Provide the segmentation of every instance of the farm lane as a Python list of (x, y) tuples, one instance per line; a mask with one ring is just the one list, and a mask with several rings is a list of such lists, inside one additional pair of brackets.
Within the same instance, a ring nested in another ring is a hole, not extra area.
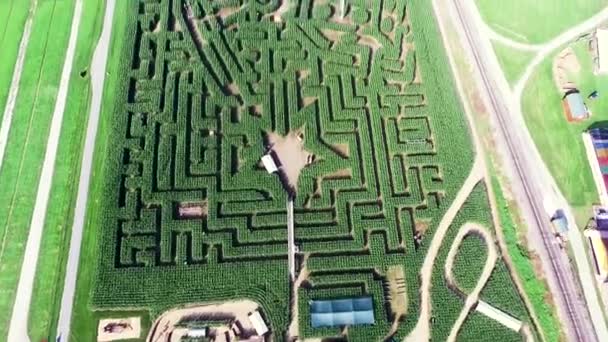
[(63, 287), (59, 319), (57, 325), (57, 332), (58, 342), (68, 341), (70, 337), (70, 328), (80, 254), (90, 181), (92, 172), (93, 158), (103, 94), (114, 14), (116, 0), (107, 0), (102, 31), (99, 41), (94, 53), (91, 65), (91, 75), (92, 97), (83, 153), (76, 203), (71, 234), (68, 259), (65, 274), (65, 282)]
[(443, 240), (454, 219), (474, 188), (483, 178), (484, 173), (483, 158), (480, 154), (477, 154), (471, 172), (456, 196), (453, 202), (440, 221), (431, 241), (420, 272), (421, 280), (420, 292), (421, 300), (421, 306), (419, 319), (415, 327), (405, 339), (406, 342), (427, 341), (430, 339), (430, 329), (429, 325), (431, 309), (430, 296), (432, 271), (439, 250), (442, 246)]
[(22, 342), (29, 341), (28, 330), (28, 319), (41, 241), (48, 201), (52, 184), (55, 162), (69, 86), (82, 11), (82, 0), (77, 0), (73, 17), (69, 41), (56, 100), (43, 164), (34, 208), (27, 241), (11, 318), (8, 335), (8, 342)]
[(8, 141), (8, 137), (16, 103), (17, 98), (19, 91), (19, 87), (22, 73), (25, 62), (26, 53), (30, 38), (33, 22), (38, 0), (32, 0), (31, 6), (28, 15), (19, 47), (17, 58), (5, 107), (0, 126), (0, 170), (2, 167), (6, 146)]
[(461, 227), (450, 248), (444, 267), (444, 273), (447, 281), (454, 289), (459, 287), (454, 279), (453, 270), (454, 261), (461, 243), (468, 234), (478, 234), (485, 242), (488, 252), (485, 265), (474, 289), (467, 296), (463, 307), (458, 318), (452, 327), (447, 341), (452, 342), (456, 341), (458, 333), (460, 332), (461, 328), (472, 309), (479, 301), (479, 296), (489, 279), (499, 258), (496, 246), (493, 238), (486, 228), (480, 225), (472, 223), (467, 223)]
[[(567, 206), (535, 147), (523, 120), (519, 96), (514, 99), (487, 38), (482, 31), (471, 29), (467, 32), (481, 32), (481, 36), (471, 35), (474, 39), (468, 43), (476, 56), (478, 66), (482, 71), (479, 76), (486, 87), (486, 95), (490, 100), (498, 121), (510, 126), (507, 130), (502, 126), (502, 134), (498, 134), (504, 149), (506, 145), (510, 152), (505, 154), (510, 159), (509, 163), (517, 167), (519, 175), (515, 181), (514, 189), (520, 198), (526, 221), (538, 229), (530, 230), (530, 234), (535, 237), (535, 245), (540, 247), (539, 252), (544, 263), (552, 264), (553, 272), (548, 272), (550, 284), (559, 303), (574, 302), (578, 303), (581, 301), (573, 272), (565, 255), (553, 244), (548, 232), (548, 216), (541, 208), (545, 199), (549, 199), (553, 204)], [(577, 228), (573, 227), (571, 238), (581, 281), (587, 305), (583, 303), (570, 305), (566, 312), (572, 311), (577, 325), (583, 325), (583, 329), (578, 329), (578, 333), (594, 330), (587, 327), (587, 314), (585, 307), (589, 308), (595, 329), (601, 340), (606, 340), (608, 333), (604, 322), (594, 286), (590, 267), (587, 261), (580, 232)], [(605, 18), (608, 13), (605, 9), (597, 16), (565, 33), (546, 45), (557, 47), (569, 39), (574, 39), (579, 34), (591, 29), (601, 18)], [(465, 26), (480, 21), (478, 17), (466, 20), (456, 18), (466, 32)], [(472, 4), (468, 2), (462, 4), (464, 16), (470, 16)], [(556, 285), (570, 290), (554, 291)], [(500, 116), (509, 113), (508, 120)], [(461, 31), (461, 38), (465, 36)], [(524, 199), (531, 195), (529, 200)], [(520, 170), (523, 165), (524, 171)]]
[(482, 22), (482, 27), (486, 33), (488, 37), (495, 41), (512, 48), (523, 51), (538, 51), (542, 49), (542, 45), (536, 44), (532, 44), (519, 42), (506, 37), (502, 35), (494, 30), (484, 22)]

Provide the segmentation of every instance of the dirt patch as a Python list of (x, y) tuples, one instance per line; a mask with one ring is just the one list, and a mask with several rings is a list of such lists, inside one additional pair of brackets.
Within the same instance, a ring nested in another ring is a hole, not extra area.
[(361, 34), (359, 37), (358, 44), (370, 47), (372, 50), (372, 54), (376, 54), (374, 53), (382, 46), (375, 37), (367, 35)]
[(396, 266), (390, 266), (387, 272), (388, 292), (388, 297), (392, 315), (394, 321), (398, 321), (403, 316), (407, 313), (408, 306), (407, 293), (404, 270), (400, 264)]
[(329, 146), (332, 150), (334, 152), (340, 156), (344, 158), (349, 158), (350, 154), (349, 145), (347, 144), (333, 144)]
[(99, 321), (97, 335), (97, 341), (100, 342), (140, 338), (141, 332), (141, 324), (140, 317), (130, 317), (128, 318), (115, 318), (103, 319)]
[(237, 84), (235, 83), (231, 83), (227, 85), (226, 84), (225, 89), (229, 96), (230, 95), (234, 96), (235, 95), (240, 95), (240, 90)]
[(301, 107), (303, 108), (312, 104), (318, 99), (316, 96), (305, 96), (307, 97), (303, 97), (302, 100)]
[(576, 55), (572, 49), (569, 47), (559, 53), (554, 59), (552, 69), (554, 82), (559, 92), (564, 92), (570, 89), (574, 89), (577, 87), (572, 80), (572, 76), (575, 75), (581, 71), (581, 66)]
[(241, 7), (228, 7), (222, 8), (218, 11), (217, 16), (218, 17), (224, 22), (226, 18), (235, 13), (240, 11), (242, 9), (242, 5)]
[(334, 44), (339, 42), (342, 36), (345, 32), (331, 29), (321, 29), (320, 31), (326, 39), (330, 41)]
[(267, 14), (262, 18), (265, 18), (272, 17), (272, 20), (276, 23), (280, 23), (284, 22), (282, 16), (290, 9), (291, 5), (290, 5), (288, 0), (280, 0), (280, 4), (278, 8), (274, 11)]
[(201, 202), (182, 202), (178, 203), (177, 210), (178, 217), (181, 219), (195, 219), (205, 217), (207, 217), (208, 213), (208, 203), (206, 200)]
[(314, 160), (314, 155), (304, 149), (304, 144), (303, 140), (304, 134), (304, 129), (299, 129), (290, 132), (285, 136), (281, 136), (273, 132), (267, 133), (268, 145), (268, 149), (276, 163), (283, 182), (287, 191), (295, 193), (297, 186), (299, 176), (303, 168), (311, 164)]

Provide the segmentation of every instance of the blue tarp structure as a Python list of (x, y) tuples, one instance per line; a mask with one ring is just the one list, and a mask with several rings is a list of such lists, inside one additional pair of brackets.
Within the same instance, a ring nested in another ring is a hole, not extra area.
[(359, 297), (357, 298), (327, 300), (316, 300), (310, 301), (311, 322), (312, 328), (323, 327), (330, 327), (350, 325), (375, 324), (373, 308), (373, 302), (371, 297)]

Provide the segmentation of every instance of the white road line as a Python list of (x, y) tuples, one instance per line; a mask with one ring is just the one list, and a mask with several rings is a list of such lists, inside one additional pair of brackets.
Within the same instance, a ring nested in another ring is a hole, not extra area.
[(94, 53), (91, 68), (92, 98), (83, 154), (78, 190), (70, 243), (70, 248), (65, 275), (65, 281), (62, 296), (60, 314), (57, 329), (58, 340), (62, 342), (70, 340), (70, 328), (80, 254), (90, 179), (97, 132), (107, 65), (115, 4), (115, 0), (107, 0), (102, 33), (98, 44)]
[(54, 169), (56, 156), (68, 91), (82, 10), (82, 0), (77, 0), (73, 17), (70, 36), (63, 69), (52, 119), (50, 131), (35, 204), (18, 285), (15, 301), (13, 308), (8, 337), (8, 342), (22, 342), (29, 341), (28, 330), (28, 319), (41, 240)]
[(37, 7), (37, 0), (33, 0), (29, 12), (19, 47), (18, 55), (16, 61), (10, 88), (4, 112), (0, 126), (0, 171), (2, 168), (3, 159), (8, 139), (9, 133), (17, 97), (27, 49), (30, 37), (35, 11)]

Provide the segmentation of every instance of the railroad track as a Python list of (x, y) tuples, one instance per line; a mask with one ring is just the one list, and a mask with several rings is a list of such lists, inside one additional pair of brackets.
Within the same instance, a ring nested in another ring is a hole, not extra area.
[(465, 15), (461, 0), (454, 0), (457, 15), (469, 45), (484, 86), (507, 146), (515, 167), (517, 175), (521, 182), (535, 220), (534, 225), (539, 231), (545, 249), (550, 259), (550, 263), (554, 273), (559, 292), (563, 298), (565, 312), (569, 320), (568, 325), (577, 341), (598, 341), (594, 329), (588, 329), (585, 322), (589, 322), (588, 312), (585, 302), (579, 297), (577, 287), (572, 278), (569, 264), (564, 265), (559, 262), (562, 253), (553, 242), (553, 237), (547, 233), (550, 229), (546, 214), (542, 208), (541, 201), (528, 176), (529, 168), (521, 151), (518, 147), (508, 123), (510, 119), (508, 109), (496, 96), (494, 90), (497, 88), (487, 74), (483, 59), (479, 51), (473, 47), (477, 46), (471, 26)]

